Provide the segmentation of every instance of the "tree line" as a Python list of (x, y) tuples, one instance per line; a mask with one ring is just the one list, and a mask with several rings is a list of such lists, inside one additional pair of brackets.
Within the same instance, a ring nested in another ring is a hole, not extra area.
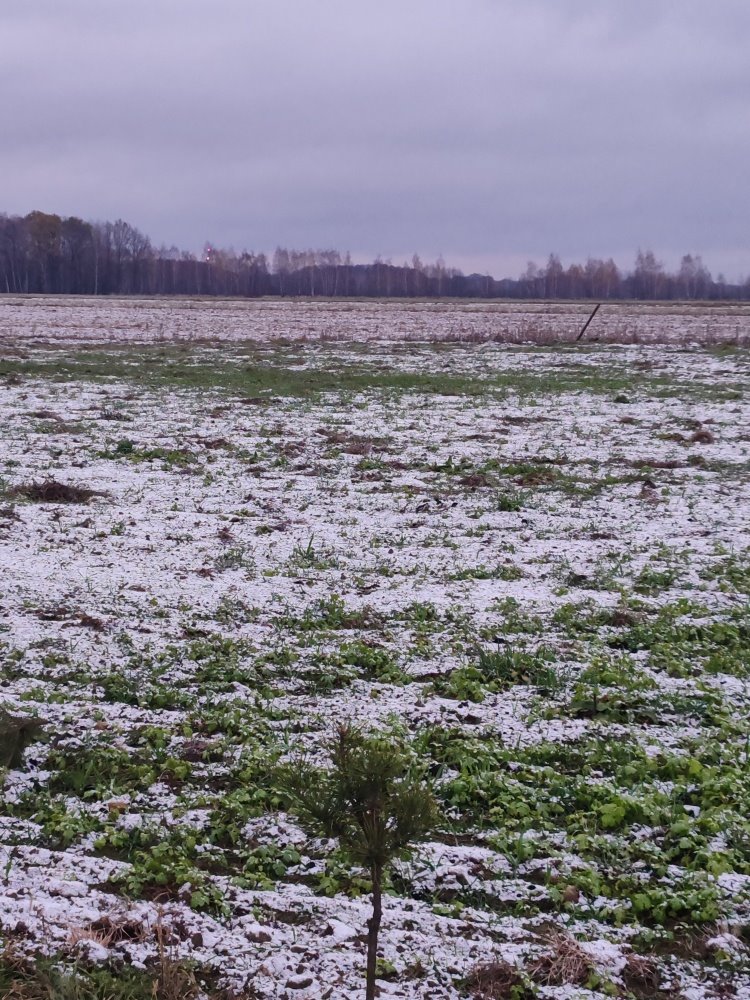
[(278, 247), (270, 257), (266, 253), (218, 248), (208, 242), (199, 256), (172, 246), (155, 247), (149, 237), (125, 221), (95, 222), (36, 211), (23, 216), (0, 214), (0, 292), (105, 295), (200, 295), (215, 296), (430, 297), (577, 299), (750, 299), (750, 277), (743, 283), (728, 283), (721, 274), (714, 278), (698, 255), (684, 254), (677, 270), (670, 273), (651, 251), (638, 251), (632, 271), (622, 271), (613, 260), (592, 259), (564, 267), (558, 255), (550, 254), (545, 266), (530, 262), (521, 277), (496, 279), (488, 274), (467, 274), (446, 265), (442, 258), (427, 264), (416, 255), (400, 265), (379, 257), (369, 263), (353, 263), (350, 254), (331, 249), (297, 250)]

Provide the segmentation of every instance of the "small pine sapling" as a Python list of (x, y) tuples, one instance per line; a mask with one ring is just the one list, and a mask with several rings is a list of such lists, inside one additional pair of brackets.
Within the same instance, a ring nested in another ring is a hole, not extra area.
[(405, 854), (410, 845), (426, 836), (436, 826), (438, 811), (432, 791), (411, 757), (399, 746), (382, 737), (365, 735), (357, 728), (347, 725), (339, 728), (329, 747), (331, 768), (315, 768), (302, 760), (286, 769), (285, 784), (295, 811), (312, 832), (336, 838), (351, 861), (369, 869), (372, 887), (372, 915), (368, 921), (367, 948), (366, 1000), (375, 1000), (378, 939), (382, 916), (382, 887), (384, 871), (394, 859)]

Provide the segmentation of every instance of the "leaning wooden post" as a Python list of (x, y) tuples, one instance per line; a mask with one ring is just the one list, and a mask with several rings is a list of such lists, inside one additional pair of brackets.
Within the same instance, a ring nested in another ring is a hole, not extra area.
[(599, 309), (602, 303), (598, 303), (587, 320), (577, 337), (575, 341), (580, 341)]

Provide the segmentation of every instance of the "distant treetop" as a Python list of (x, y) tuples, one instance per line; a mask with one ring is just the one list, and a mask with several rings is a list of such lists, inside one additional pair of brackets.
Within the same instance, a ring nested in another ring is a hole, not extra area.
[(550, 254), (545, 267), (530, 261), (520, 278), (495, 278), (487, 274), (464, 274), (439, 258), (434, 264), (425, 264), (416, 253), (410, 261), (399, 264), (379, 258), (369, 263), (353, 264), (350, 254), (333, 249), (295, 250), (277, 246), (270, 260), (264, 252), (220, 248), (207, 241), (200, 256), (172, 247), (154, 247), (149, 237), (125, 221), (94, 222), (35, 211), (23, 216), (0, 215), (0, 293), (108, 294), (145, 295), (288, 296), (411, 298), (461, 297), (465, 298), (614, 299), (750, 299), (750, 276), (743, 284), (728, 284), (721, 275), (714, 279), (698, 255), (685, 254), (676, 273), (669, 273), (651, 250), (637, 252), (632, 272), (623, 273), (612, 260), (589, 258), (584, 264), (573, 263), (565, 268), (557, 254)]

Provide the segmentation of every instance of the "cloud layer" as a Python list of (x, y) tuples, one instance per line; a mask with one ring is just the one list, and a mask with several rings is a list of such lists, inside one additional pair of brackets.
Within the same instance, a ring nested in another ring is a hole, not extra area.
[(35, 208), (93, 218), (125, 217), (160, 241), (196, 249), (207, 239), (239, 249), (331, 245), (367, 257), (444, 256), (464, 268), (519, 273), (528, 257), (542, 261), (554, 249), (566, 260), (611, 254), (627, 265), (638, 246), (652, 247), (672, 266), (682, 252), (702, 253), (709, 266), (733, 279), (750, 271), (746, 187), (750, 148), (748, 121), (750, 9), (745, 0), (724, 0), (718, 9), (693, 0), (407, 0), (366, 5), (336, 0), (276, 0), (271, 4), (248, 0), (9, 0), (0, 12), (0, 210), (23, 213)]

